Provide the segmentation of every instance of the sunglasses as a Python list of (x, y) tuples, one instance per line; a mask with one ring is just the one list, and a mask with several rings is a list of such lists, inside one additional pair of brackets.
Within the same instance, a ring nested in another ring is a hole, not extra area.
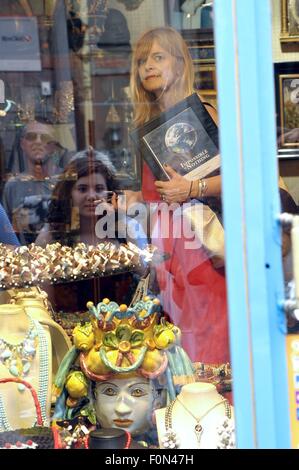
[(24, 136), (25, 139), (30, 142), (36, 141), (38, 136), (39, 136), (42, 143), (47, 144), (54, 140), (52, 136), (48, 134), (44, 134), (33, 132), (27, 132)]

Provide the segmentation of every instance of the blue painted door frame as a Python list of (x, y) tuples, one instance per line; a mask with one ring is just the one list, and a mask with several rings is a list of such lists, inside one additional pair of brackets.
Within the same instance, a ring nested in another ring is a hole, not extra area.
[(276, 144), (273, 67), (272, 62), (272, 32), (270, 0), (214, 0), (218, 97), (222, 167), (222, 184), (226, 241), (226, 272), (227, 276), (234, 401), (237, 430), (237, 444), (239, 448), (290, 448), (290, 431), (285, 344), (285, 321), (284, 314), (279, 305), (283, 297), (283, 281), (281, 257), (280, 229), (277, 219), (280, 209), (276, 152)]

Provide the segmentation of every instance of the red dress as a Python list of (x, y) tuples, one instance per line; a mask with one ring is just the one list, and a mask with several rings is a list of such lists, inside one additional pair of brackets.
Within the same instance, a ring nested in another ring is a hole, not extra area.
[[(170, 258), (162, 264), (156, 266), (157, 274), (163, 307), (173, 323), (181, 329), (182, 335), (182, 345), (193, 362), (202, 362), (208, 364), (217, 364), (229, 362), (229, 351), (226, 284), (223, 270), (215, 270), (204, 248), (186, 249), (184, 236), (176, 239), (171, 229), (168, 235), (163, 237), (163, 230), (161, 219), (156, 209), (154, 228), (152, 232), (152, 243), (158, 246), (161, 250), (170, 254)], [(145, 202), (157, 202), (161, 203), (161, 199), (154, 186), (154, 178), (148, 166), (144, 163), (143, 169), (142, 191)]]

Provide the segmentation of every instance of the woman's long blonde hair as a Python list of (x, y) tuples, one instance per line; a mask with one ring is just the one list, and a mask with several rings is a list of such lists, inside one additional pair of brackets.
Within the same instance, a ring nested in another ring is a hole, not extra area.
[(170, 27), (157, 27), (144, 33), (137, 42), (135, 48), (132, 59), (131, 78), (131, 94), (134, 106), (134, 122), (136, 126), (140, 126), (160, 112), (158, 101), (153, 93), (146, 91), (143, 87), (139, 77), (139, 60), (147, 58), (155, 40), (165, 50), (175, 58), (175, 70), (177, 78), (173, 86), (173, 100), (174, 104), (188, 96), (194, 91), (193, 87), (194, 81), (194, 72), (192, 60), (187, 45), (181, 35), (174, 29)]

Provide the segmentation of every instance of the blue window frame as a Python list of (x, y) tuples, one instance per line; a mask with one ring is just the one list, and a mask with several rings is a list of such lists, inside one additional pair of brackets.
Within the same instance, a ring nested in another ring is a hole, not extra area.
[(285, 319), (279, 300), (283, 299), (283, 283), (280, 240), (280, 229), (277, 217), (280, 211), (276, 157), (274, 87), (272, 56), (272, 29), (270, 0), (214, 0), (218, 97), (221, 135), (222, 179), (226, 241), (226, 268), (228, 287), (231, 350), (234, 384), (234, 397), (237, 432), (237, 444), (239, 448), (290, 448), (290, 434), (285, 343)]

